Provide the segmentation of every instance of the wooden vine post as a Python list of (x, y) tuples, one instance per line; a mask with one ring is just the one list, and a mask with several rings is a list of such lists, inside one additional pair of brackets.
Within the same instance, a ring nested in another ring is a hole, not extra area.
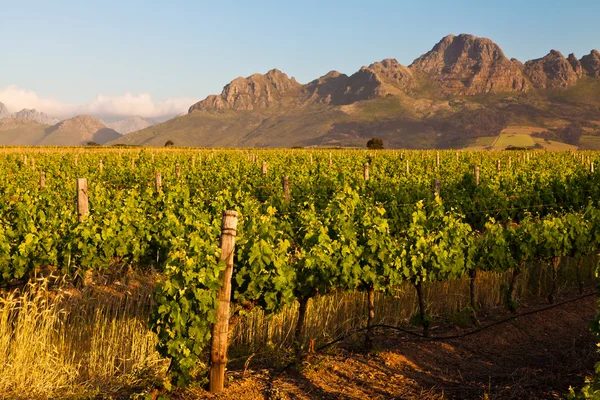
[(86, 178), (77, 178), (77, 203), (78, 219), (81, 224), (84, 220), (89, 214), (88, 189), (88, 183)]
[(175, 169), (176, 179), (180, 179), (181, 173), (181, 168), (179, 163), (177, 163), (175, 167)]
[(289, 180), (288, 176), (284, 176), (282, 179), (282, 186), (284, 197), (286, 203), (290, 203), (290, 193)]
[(135, 168), (135, 159), (133, 156), (131, 159), (131, 169), (134, 170)]
[(45, 187), (45, 172), (43, 171), (41, 171), (39, 181), (40, 189), (44, 189)]
[(263, 161), (261, 169), (262, 174), (265, 175), (267, 174), (267, 163), (264, 161)]
[(102, 173), (103, 169), (103, 160), (100, 160), (99, 163), (99, 172)]
[(501, 163), (500, 159), (497, 159), (496, 163), (496, 167), (498, 174), (501, 170)]
[(479, 166), (475, 166), (474, 168), (475, 184), (477, 187), (479, 184), (480, 178), (480, 173)]
[(233, 266), (237, 224), (238, 220), (236, 211), (224, 211), (223, 214), (221, 230), (221, 261), (225, 261), (226, 267), (222, 277), (222, 285), (218, 292), (219, 304), (217, 310), (217, 321), (213, 327), (211, 349), (211, 361), (209, 377), (209, 389), (211, 393), (219, 394), (223, 391), (225, 379), (225, 372), (227, 361), (228, 335), (229, 327), (231, 289), (231, 283), (233, 272)]
[(440, 188), (441, 186), (439, 177), (434, 180), (434, 193), (436, 197), (439, 197), (440, 195)]
[(364, 180), (367, 181), (369, 180), (369, 163), (365, 163), (364, 166)]
[(436, 167), (439, 168), (440, 164), (440, 155), (438, 150), (436, 153)]
[(156, 192), (160, 192), (162, 190), (162, 186), (161, 173), (157, 171), (155, 174), (155, 180)]
[(410, 175), (410, 168), (409, 161), (407, 158), (406, 163), (406, 174), (407, 176)]
[(590, 163), (590, 172), (593, 173), (594, 173), (594, 163), (592, 160)]

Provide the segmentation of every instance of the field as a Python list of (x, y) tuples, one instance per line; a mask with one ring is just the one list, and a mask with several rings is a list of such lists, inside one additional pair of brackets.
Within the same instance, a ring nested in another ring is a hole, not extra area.
[[(593, 314), (594, 272), (600, 239), (600, 197), (599, 152), (368, 151), (360, 150), (241, 150), (104, 148), (93, 149), (5, 148), (0, 150), (0, 274), (0, 393), (7, 398), (156, 398), (159, 394), (181, 399), (211, 396), (205, 391), (210, 371), (212, 392), (228, 357), (223, 398), (363, 398), (491, 398), (545, 398), (565, 396), (570, 386), (581, 387), (585, 376), (593, 374), (595, 340), (585, 326)], [(517, 356), (528, 347), (533, 357)]]

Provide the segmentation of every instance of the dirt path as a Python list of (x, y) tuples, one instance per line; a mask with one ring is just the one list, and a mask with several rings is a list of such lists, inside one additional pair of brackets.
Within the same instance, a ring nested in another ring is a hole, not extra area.
[[(378, 348), (370, 357), (354, 351), (352, 344), (312, 356), (300, 366), (279, 373), (271, 370), (252, 371), (244, 378), (240, 372), (232, 372), (233, 379), (222, 398), (235, 399), (471, 399), (560, 399), (571, 385), (580, 387), (585, 376), (591, 374), (597, 357), (596, 341), (588, 329), (588, 321), (592, 319), (596, 311), (595, 297), (589, 297), (559, 307), (516, 319), (473, 335), (458, 339), (435, 342), (418, 339), (409, 341), (407, 337), (381, 331), (377, 338)], [(528, 311), (545, 305), (541, 303), (521, 310)], [(508, 316), (495, 314), (496, 319)]]

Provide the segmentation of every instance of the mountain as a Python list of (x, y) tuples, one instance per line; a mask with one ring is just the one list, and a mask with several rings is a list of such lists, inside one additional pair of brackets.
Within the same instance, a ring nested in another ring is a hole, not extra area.
[(99, 121), (89, 116), (79, 116), (63, 121), (51, 126), (33, 121), (23, 118), (11, 118), (0, 120), (0, 145), (13, 145), (17, 146), (32, 145), (43, 146), (47, 145), (52, 146), (75, 146), (84, 145), (90, 142), (95, 142), (99, 144), (103, 144), (121, 137), (120, 133), (108, 128)]
[(112, 129), (123, 135), (133, 132), (138, 131), (156, 124), (156, 122), (150, 119), (145, 119), (137, 116), (133, 116), (123, 120), (112, 123), (105, 124), (107, 127)]
[(71, 146), (84, 145), (90, 142), (101, 144), (120, 138), (122, 135), (114, 130), (107, 127), (98, 120), (90, 116), (82, 115), (62, 121), (50, 127), (45, 130), (45, 136), (36, 145), (67, 146)]
[(427, 74), (440, 88), (443, 94), (475, 95), (496, 92), (526, 91), (529, 87), (527, 80), (521, 70), (520, 64), (515, 60), (509, 60), (498, 45), (489, 39), (463, 34), (458, 36), (450, 35), (445, 37), (428, 52), (415, 60), (410, 66), (411, 70)]
[(0, 145), (10, 145), (14, 146), (33, 145), (38, 144), (40, 140), (44, 137), (45, 131), (49, 126), (21, 118), (6, 118), (0, 120)]
[(12, 115), (11, 114), (3, 103), (0, 102), (0, 120), (7, 118), (8, 118)]
[(40, 112), (34, 109), (24, 109), (12, 115), (13, 118), (21, 118), (29, 121), (36, 122), (42, 124), (49, 125), (53, 125), (59, 122), (59, 120), (51, 117), (42, 112)]
[(498, 135), (527, 135), (526, 142), (540, 147), (555, 148), (561, 140), (587, 148), (600, 141), (600, 102), (600, 53), (595, 50), (580, 59), (572, 54), (565, 58), (559, 51), (552, 50), (544, 57), (523, 63), (507, 57), (499, 46), (491, 40), (466, 34), (446, 36), (430, 50), (406, 66), (391, 58), (370, 64), (349, 75), (334, 70), (304, 85), (276, 68), (266, 73), (237, 78), (226, 85), (220, 94), (212, 95), (191, 106), (188, 114), (141, 130), (118, 139), (113, 143), (162, 146), (169, 140), (180, 146), (260, 147), (319, 146), (363, 146), (373, 136), (381, 137), (387, 147), (428, 148), (456, 148), (497, 142)]

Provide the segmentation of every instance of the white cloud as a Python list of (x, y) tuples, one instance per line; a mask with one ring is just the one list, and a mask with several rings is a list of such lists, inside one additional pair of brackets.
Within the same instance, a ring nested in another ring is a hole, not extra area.
[(130, 116), (138, 116), (148, 118), (163, 119), (187, 112), (188, 108), (198, 100), (190, 98), (172, 98), (162, 101), (155, 101), (149, 93), (144, 93), (137, 95), (129, 93), (119, 96), (112, 96), (98, 95), (89, 103), (77, 105), (65, 103), (57, 99), (40, 97), (36, 92), (19, 88), (15, 86), (9, 86), (5, 89), (0, 88), (0, 101), (12, 112), (18, 111), (24, 108), (34, 108), (51, 116), (61, 119), (83, 114), (89, 115), (107, 120), (115, 120)]

